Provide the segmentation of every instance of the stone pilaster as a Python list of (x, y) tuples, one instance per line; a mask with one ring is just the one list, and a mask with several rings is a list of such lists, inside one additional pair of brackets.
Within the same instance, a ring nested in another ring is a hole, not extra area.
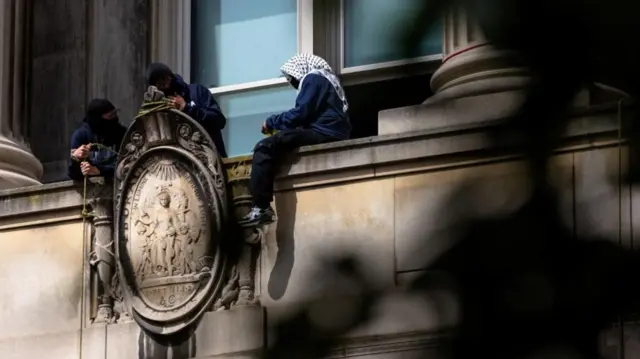
[(24, 65), (27, 61), (29, 18), (28, 14), (30, 1), (26, 0), (0, 0), (0, 148), (0, 190), (40, 184), (39, 180), (42, 176), (43, 169), (41, 164), (31, 153), (26, 134), (25, 118), (26, 98), (27, 91), (25, 85), (27, 67)]

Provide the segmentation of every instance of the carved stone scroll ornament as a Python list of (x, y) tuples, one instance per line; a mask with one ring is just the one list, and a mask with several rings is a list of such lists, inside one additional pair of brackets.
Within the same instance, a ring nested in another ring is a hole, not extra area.
[(253, 226), (243, 229), (244, 237), (244, 242), (237, 262), (232, 268), (221, 296), (216, 302), (214, 306), (215, 311), (227, 310), (237, 306), (256, 306), (260, 305), (260, 301), (255, 292), (255, 279), (257, 266), (261, 245), (268, 227), (264, 225), (262, 226)]
[[(160, 335), (169, 335), (181, 330), (197, 320), (201, 314), (210, 308), (222, 288), (225, 269), (225, 254), (220, 251), (220, 243), (228, 217), (226, 202), (227, 197), (221, 162), (213, 143), (202, 127), (180, 111), (163, 109), (155, 112), (151, 111), (135, 121), (125, 136), (125, 150), (119, 157), (116, 172), (116, 189), (120, 192), (116, 204), (116, 252), (124, 301), (136, 322), (147, 330)], [(158, 101), (158, 92), (151, 87), (145, 99)]]
[[(213, 307), (215, 311), (227, 310), (237, 306), (260, 305), (260, 300), (256, 294), (255, 281), (257, 266), (261, 247), (268, 229), (268, 225), (254, 225), (249, 224), (242, 227), (243, 242), (239, 257), (228, 276), (226, 284), (221, 296)], [(227, 174), (231, 185), (233, 196), (233, 203), (237, 218), (241, 218), (248, 213), (252, 205), (252, 198), (250, 194), (248, 185), (251, 169), (250, 163), (241, 162), (229, 167)]]
[(111, 190), (111, 185), (98, 180), (91, 183), (88, 204), (91, 211), (90, 215), (92, 227), (91, 244), (91, 250), (88, 260), (92, 270), (92, 280), (97, 282), (92, 296), (97, 304), (97, 309), (92, 318), (93, 323), (115, 323), (121, 318), (126, 318), (127, 314), (119, 303), (115, 294), (119, 289), (119, 285), (116, 280), (116, 264), (113, 241), (113, 200)]

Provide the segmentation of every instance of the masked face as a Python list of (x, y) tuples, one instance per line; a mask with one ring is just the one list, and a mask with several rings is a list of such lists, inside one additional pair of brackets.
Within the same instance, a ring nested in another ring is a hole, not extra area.
[(296, 79), (293, 77), (289, 75), (285, 75), (285, 77), (287, 80), (291, 85), (293, 87), (297, 90), (299, 87), (300, 82)]
[(175, 92), (172, 85), (172, 77), (170, 76), (164, 76), (159, 80), (157, 81), (156, 86), (159, 90), (163, 92), (166, 96), (170, 96), (174, 94)]
[(114, 110), (102, 115), (102, 118), (106, 120), (111, 121), (119, 122), (118, 114), (119, 110), (118, 109), (114, 109)]

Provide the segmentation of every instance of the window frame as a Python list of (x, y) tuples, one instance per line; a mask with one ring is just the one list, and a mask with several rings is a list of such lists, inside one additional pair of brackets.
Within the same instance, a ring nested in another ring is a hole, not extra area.
[[(328, 61), (346, 86), (432, 73), (442, 64), (443, 52), (411, 59), (406, 59), (349, 67), (344, 67), (344, 38), (345, 0), (325, 0), (321, 1), (307, 0), (297, 0), (297, 23), (298, 39), (297, 48), (298, 52), (316, 53)], [(152, 15), (151, 20), (151, 60), (165, 62), (190, 83), (191, 33), (191, 1), (159, 0), (151, 0)], [(287, 82), (282, 76), (269, 79), (210, 88), (211, 93), (215, 95), (231, 94), (263, 89), (286, 86)], [(445, 30), (443, 33), (443, 47)]]
[[(347, 86), (388, 80), (411, 76), (430, 74), (434, 73), (441, 64), (443, 59), (443, 52), (411, 59), (404, 59), (372, 64), (349, 67), (344, 67), (344, 58), (345, 0), (324, 0), (317, 2), (316, 7), (314, 30), (316, 36), (315, 53), (326, 59), (341, 79), (343, 85)], [(444, 30), (442, 36), (444, 42)]]
[(344, 65), (345, 51), (345, 41), (344, 37), (345, 29), (345, 0), (340, 0), (340, 22), (338, 26), (340, 37), (340, 55), (339, 64), (340, 74), (345, 75), (355, 74), (355, 73), (395, 68), (422, 63), (436, 62), (441, 63), (443, 58), (442, 50), (437, 54), (421, 56), (410, 59), (406, 59), (387, 61), (370, 64), (345, 67)]

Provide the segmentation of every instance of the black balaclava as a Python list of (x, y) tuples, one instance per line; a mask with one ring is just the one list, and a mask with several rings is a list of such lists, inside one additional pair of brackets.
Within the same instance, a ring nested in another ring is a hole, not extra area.
[(111, 140), (111, 138), (115, 136), (115, 133), (120, 127), (118, 118), (108, 119), (101, 118), (102, 116), (114, 110), (115, 106), (109, 101), (105, 99), (98, 99), (100, 98), (91, 100), (87, 107), (86, 116), (85, 120), (97, 136), (101, 137), (107, 142)]
[[(167, 65), (162, 63), (157, 62), (153, 63), (148, 67), (146, 75), (147, 83), (148, 86), (157, 86), (157, 82), (166, 76), (171, 77), (171, 91), (164, 90), (165, 95), (170, 96), (176, 93), (176, 88), (175, 77), (173, 72)], [(166, 92), (171, 92), (167, 94)]]

